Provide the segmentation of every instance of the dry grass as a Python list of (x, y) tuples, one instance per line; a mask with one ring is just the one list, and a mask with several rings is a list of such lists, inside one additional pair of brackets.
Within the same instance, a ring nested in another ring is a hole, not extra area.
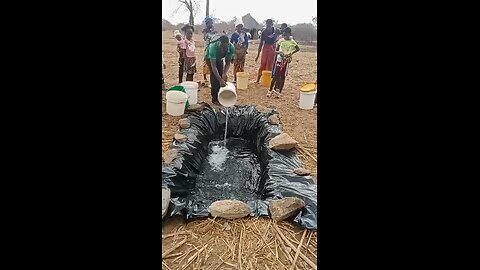
[(165, 266), (171, 269), (243, 269), (247, 270), (266, 269), (316, 269), (316, 258), (317, 244), (316, 231), (309, 231), (298, 227), (289, 222), (281, 222), (277, 224), (266, 218), (253, 218), (232, 220), (216, 219), (205, 219), (193, 221), (186, 223), (179, 222), (178, 218), (173, 218), (171, 224), (166, 224), (164, 230), (173, 230), (169, 237), (162, 236), (162, 249), (167, 251), (171, 256), (163, 256), (163, 262)]

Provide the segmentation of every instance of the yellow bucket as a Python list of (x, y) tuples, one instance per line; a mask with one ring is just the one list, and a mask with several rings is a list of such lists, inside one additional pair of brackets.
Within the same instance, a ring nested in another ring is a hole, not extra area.
[(270, 87), (272, 79), (272, 72), (270, 71), (262, 71), (262, 73), (261, 82), (262, 86), (266, 87)]

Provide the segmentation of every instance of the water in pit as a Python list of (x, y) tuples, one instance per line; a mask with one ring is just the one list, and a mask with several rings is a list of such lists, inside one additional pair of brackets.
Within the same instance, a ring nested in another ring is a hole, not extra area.
[(225, 148), (225, 141), (214, 141), (209, 143), (209, 153), (207, 158), (202, 165), (202, 172), (197, 178), (195, 191), (191, 196), (192, 200), (207, 206), (217, 200), (230, 199), (239, 200), (245, 202), (257, 200), (260, 197), (254, 193), (258, 189), (260, 174), (260, 166), (256, 155), (252, 150), (251, 142), (238, 138), (228, 138)]

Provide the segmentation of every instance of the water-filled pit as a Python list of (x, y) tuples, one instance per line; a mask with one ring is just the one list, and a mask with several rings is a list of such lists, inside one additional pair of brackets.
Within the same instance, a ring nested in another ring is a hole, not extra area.
[(299, 176), (293, 173), (294, 169), (301, 167), (301, 163), (294, 150), (282, 151), (276, 151), (269, 148), (269, 140), (281, 133), (280, 126), (269, 124), (268, 119), (276, 111), (258, 112), (254, 106), (236, 106), (228, 108), (228, 129), (225, 133), (226, 109), (220, 110), (207, 107), (205, 110), (189, 115), (191, 127), (179, 130), (188, 137), (188, 141), (184, 143), (173, 142), (170, 149), (175, 149), (178, 153), (176, 158), (171, 164), (162, 166), (162, 186), (171, 188), (171, 201), (168, 215), (182, 215), (188, 218), (209, 216), (208, 206), (218, 200), (234, 199), (247, 203), (255, 216), (268, 215), (268, 202), (273, 199), (278, 199), (286, 197), (294, 197), (301, 198), (305, 203), (305, 209), (295, 217), (294, 221), (309, 229), (316, 229), (316, 187), (311, 176)]
[(202, 202), (207, 206), (214, 202), (220, 198), (225, 199), (238, 200), (246, 203), (260, 199), (262, 198), (257, 194), (261, 168), (257, 157), (253, 150), (253, 144), (245, 139), (237, 138), (228, 138), (225, 148), (224, 141), (214, 141), (209, 143), (209, 153), (207, 159), (202, 163), (201, 171), (196, 180), (196, 190), (191, 193), (190, 200), (195, 201)]

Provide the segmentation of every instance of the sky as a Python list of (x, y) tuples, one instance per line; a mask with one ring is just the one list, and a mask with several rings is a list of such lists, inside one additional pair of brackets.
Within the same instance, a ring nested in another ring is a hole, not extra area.
[[(290, 25), (301, 23), (311, 23), (314, 16), (316, 16), (317, 8), (317, 0), (276, 1), (274, 0), (244, 0), (240, 1), (226, 0), (210, 0), (210, 14), (224, 21), (228, 21), (232, 20), (234, 16), (240, 17), (250, 13), (255, 20), (260, 23), (269, 18), (280, 21), (278, 23), (286, 23)], [(182, 7), (177, 14), (172, 14), (179, 5), (178, 0), (162, 0), (162, 19), (166, 19), (173, 24), (184, 23), (188, 22), (189, 13)], [(206, 0), (198, 0), (200, 3), (201, 10), (195, 17), (195, 24), (202, 22), (205, 16)], [(290, 3), (287, 7), (279, 3)]]

